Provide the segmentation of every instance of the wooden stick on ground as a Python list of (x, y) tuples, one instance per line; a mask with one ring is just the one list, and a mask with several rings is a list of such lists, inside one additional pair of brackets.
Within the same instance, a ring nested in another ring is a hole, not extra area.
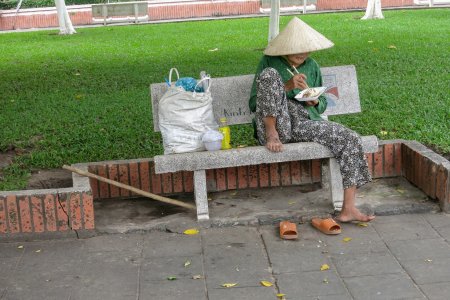
[(65, 169), (78, 174), (82, 176), (90, 177), (98, 180), (133, 192), (140, 195), (159, 201), (179, 206), (190, 209), (196, 210), (196, 206), (176, 200), (150, 193), (128, 185), (106, 178), (99, 176), (95, 174), (72, 167), (71, 166), (63, 165), (63, 169)]

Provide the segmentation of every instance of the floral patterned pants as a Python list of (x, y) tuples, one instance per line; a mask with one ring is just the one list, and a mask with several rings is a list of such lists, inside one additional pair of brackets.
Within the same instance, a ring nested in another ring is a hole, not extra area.
[(257, 102), (255, 119), (257, 134), (260, 144), (265, 145), (265, 128), (263, 118), (270, 116), (276, 117), (276, 127), (281, 143), (300, 142), (316, 142), (329, 148), (339, 163), (341, 172), (343, 179), (343, 187), (346, 188), (353, 186), (359, 187), (371, 180), (371, 176), (368, 170), (368, 165), (363, 151), (361, 139), (357, 133), (340, 124), (329, 121), (314, 121), (309, 119), (308, 111), (297, 100), (287, 99), (284, 88), (284, 84), (278, 72), (272, 68), (266, 68), (261, 73), (256, 80), (257, 84)]

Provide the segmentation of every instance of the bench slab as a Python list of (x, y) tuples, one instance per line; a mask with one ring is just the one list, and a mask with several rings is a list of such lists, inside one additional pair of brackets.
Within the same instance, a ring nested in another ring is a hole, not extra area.
[[(277, 153), (273, 153), (262, 146), (256, 146), (226, 150), (214, 151), (208, 151), (185, 153), (165, 155), (159, 155), (154, 157), (155, 169), (156, 174), (182, 171), (191, 171), (233, 167), (292, 161), (317, 159), (334, 157), (328, 148), (317, 143), (311, 142), (284, 144), (284, 151)], [(362, 140), (365, 153), (372, 153), (378, 151), (378, 141), (376, 136), (363, 136)]]

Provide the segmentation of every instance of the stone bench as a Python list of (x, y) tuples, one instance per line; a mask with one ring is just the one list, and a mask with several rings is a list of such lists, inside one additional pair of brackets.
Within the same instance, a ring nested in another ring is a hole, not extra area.
[(148, 1), (138, 1), (136, 2), (120, 2), (114, 3), (92, 4), (91, 8), (92, 12), (93, 22), (96, 23), (103, 23), (105, 26), (107, 23), (118, 22), (132, 22), (136, 23), (149, 20), (148, 13)]
[[(206, 170), (222, 168), (304, 160), (322, 159), (322, 179), (323, 187), (329, 190), (331, 200), (336, 210), (341, 210), (343, 201), (343, 188), (339, 165), (331, 152), (325, 147), (319, 144), (311, 142), (284, 144), (284, 151), (279, 153), (272, 153), (263, 146), (257, 146), (217, 151), (209, 151), (154, 156), (156, 174), (182, 171), (194, 171), (194, 189), (198, 220), (205, 220), (209, 219), (207, 195)], [(213, 109), (217, 120), (221, 117), (227, 117), (229, 125), (252, 123), (252, 117), (248, 105), (249, 97), (254, 75), (244, 75), (220, 78), (213, 78), (211, 89), (213, 100)], [(329, 91), (337, 97), (336, 106), (328, 107), (323, 116), (338, 115), (361, 112), (358, 87), (355, 67), (352, 64), (348, 66), (327, 67), (321, 68), (324, 85), (334, 87)], [(167, 89), (167, 83), (150, 84), (150, 90), (153, 112), (154, 131), (159, 131), (158, 118), (158, 102)], [(378, 141), (376, 136), (367, 136), (362, 138), (365, 153), (372, 153), (378, 151)]]

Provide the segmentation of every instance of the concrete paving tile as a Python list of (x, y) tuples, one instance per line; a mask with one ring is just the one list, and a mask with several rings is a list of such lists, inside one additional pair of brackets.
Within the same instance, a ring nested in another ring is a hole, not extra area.
[(325, 245), (314, 239), (303, 239), (300, 230), (300, 238), (296, 240), (283, 240), (273, 234), (269, 231), (263, 231), (262, 234), (274, 273), (277, 274), (291, 272), (310, 271), (319, 270), (321, 265), (325, 264), (329, 264), (329, 259), (327, 258), (327, 254), (321, 253), (325, 250)]
[(72, 287), (69, 282), (62, 285), (61, 284), (57, 285), (53, 282), (46, 283), (44, 282), (27, 282), (27, 285), (18, 284), (14, 284), (8, 287), (5, 294), (3, 295), (2, 299), (13, 300), (39, 300), (46, 299), (50, 300), (71, 299)]
[(413, 240), (395, 241), (391, 241), (387, 242), (388, 247), (396, 258), (401, 262), (408, 260), (422, 260), (429, 259), (446, 258), (450, 257), (450, 245), (441, 238), (436, 239)]
[(403, 274), (386, 274), (371, 276), (361, 276), (345, 278), (343, 279), (352, 296), (356, 300), (360, 300), (379, 299), (383, 300), (398, 299), (408, 299), (423, 298), (423, 295), (411, 279), (406, 274), (402, 273)]
[(254, 242), (259, 243), (261, 242), (260, 234), (257, 229), (253, 227), (235, 226), (236, 227), (218, 228), (213, 228), (206, 230), (201, 231), (203, 245), (206, 247), (209, 245), (238, 243), (242, 244), (250, 242)]
[(140, 282), (139, 293), (139, 299), (144, 300), (151, 300), (158, 299), (171, 300), (178, 299), (176, 300), (184, 299), (207, 300), (205, 284), (203, 280), (197, 280), (185, 278), (175, 280), (171, 281), (166, 280), (164, 281), (149, 281), (142, 278)]
[[(200, 275), (204, 277), (203, 271), (202, 260), (201, 256), (188, 256), (184, 257), (176, 256), (174, 257), (165, 257), (151, 258), (145, 259), (142, 263), (140, 272), (141, 280), (154, 281), (167, 281), (167, 278), (173, 276), (180, 280), (182, 278), (187, 279), (191, 279), (195, 275)], [(185, 267), (184, 265), (187, 261), (191, 263)]]
[(277, 281), (280, 291), (288, 296), (288, 299), (298, 299), (301, 297), (315, 297), (335, 295), (345, 295), (347, 291), (343, 283), (334, 270), (328, 270), (326, 271), (317, 271), (297, 273), (285, 274), (276, 275)]
[(141, 252), (143, 247), (143, 240), (144, 238), (142, 234), (111, 234), (109, 235), (96, 236), (85, 240), (84, 245), (86, 251), (89, 252), (111, 251), (134, 252)]
[(450, 281), (446, 282), (443, 282), (435, 283), (420, 285), (419, 286), (424, 293), (428, 298), (430, 300), (444, 300), (449, 298), (450, 292)]
[(200, 234), (194, 235), (188, 235), (173, 233), (155, 232), (150, 235), (144, 235), (143, 255), (145, 258), (154, 257), (166, 257), (181, 256), (200, 255), (202, 251), (201, 239)]
[(381, 237), (384, 241), (406, 240), (417, 239), (423, 239), (438, 238), (439, 236), (437, 232), (433, 229), (429, 223), (425, 222), (400, 222), (398, 223), (381, 223), (374, 224), (377, 231)]
[(450, 243), (450, 226), (445, 226), (443, 227), (439, 227), (434, 229), (439, 233), (439, 235), (442, 237), (449, 243)]
[(423, 216), (434, 228), (445, 227), (450, 227), (450, 214), (440, 213), (436, 213), (438, 214), (424, 214)]
[(208, 288), (208, 300), (233, 300), (237, 299), (242, 300), (254, 300), (256, 299), (261, 300), (272, 300), (277, 299), (276, 295), (277, 293), (274, 287), (241, 287), (237, 286), (232, 288)]
[(361, 276), (374, 275), (398, 273), (402, 273), (403, 269), (392, 254), (388, 252), (381, 253), (376, 253), (348, 255), (340, 255), (332, 256), (331, 258), (338, 272), (341, 277), (348, 277)]
[(269, 262), (262, 244), (257, 244), (249, 243), (247, 244), (235, 244), (213, 245), (205, 248), (204, 258), (205, 272), (208, 274), (224, 273), (225, 274), (234, 274), (235, 272), (260, 273), (266, 272), (269, 268)]
[(424, 218), (429, 214), (401, 214), (397, 215), (377, 216), (376, 215), (376, 219), (374, 221), (370, 222), (371, 226), (373, 223), (374, 225), (392, 223), (410, 223), (408, 222), (417, 223), (426, 223), (426, 219)]
[(307, 296), (305, 297), (299, 296), (294, 299), (303, 300), (353, 300), (353, 299), (349, 293), (345, 293), (347, 294), (334, 295), (316, 296)]
[[(1, 257), (4, 258), (18, 257), (22, 256), (25, 250), (25, 245), (28, 243), (0, 243), (0, 249)], [(24, 248), (18, 248), (19, 246)]]
[(7, 275), (4, 273), (9, 273), (13, 271), (20, 260), (20, 257), (0, 257), (0, 270), (2, 270), (2, 272), (0, 272), (0, 277), (1, 279), (2, 275)]
[(407, 272), (414, 280), (417, 284), (421, 284), (434, 283), (441, 282), (450, 278), (450, 257), (444, 258), (413, 260), (407, 260), (402, 262), (403, 266)]

